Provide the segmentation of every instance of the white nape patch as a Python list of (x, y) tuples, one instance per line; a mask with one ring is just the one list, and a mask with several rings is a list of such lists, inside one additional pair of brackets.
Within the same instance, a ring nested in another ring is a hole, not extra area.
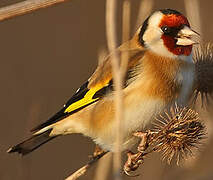
[(154, 28), (158, 27), (164, 15), (162, 12), (158, 11), (153, 14), (152, 15), (149, 19), (149, 27), (154, 27)]

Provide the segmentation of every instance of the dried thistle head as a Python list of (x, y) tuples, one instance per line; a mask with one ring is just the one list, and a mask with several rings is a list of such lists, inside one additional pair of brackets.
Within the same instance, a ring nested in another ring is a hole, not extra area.
[(151, 144), (153, 144), (155, 149), (163, 154), (163, 160), (166, 159), (169, 164), (173, 158), (178, 164), (184, 159), (188, 156), (193, 155), (192, 151), (194, 147), (198, 147), (205, 135), (205, 129), (204, 125), (200, 120), (197, 113), (191, 109), (183, 108), (178, 108), (177, 106), (171, 108), (169, 113), (165, 111), (163, 116), (160, 116), (160, 118), (156, 119), (158, 123), (155, 124), (155, 133)]
[(208, 43), (208, 44), (201, 45), (196, 49), (195, 50), (194, 56), (195, 70), (196, 79), (195, 86), (195, 90), (193, 99), (194, 103), (197, 99), (199, 95), (201, 95), (202, 105), (202, 107), (204, 103), (209, 104), (210, 100), (212, 100), (213, 96), (213, 44)]

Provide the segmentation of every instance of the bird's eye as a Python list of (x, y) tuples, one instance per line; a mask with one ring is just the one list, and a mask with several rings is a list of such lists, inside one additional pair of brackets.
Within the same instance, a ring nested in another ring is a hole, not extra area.
[(166, 34), (169, 34), (171, 32), (171, 28), (167, 26), (163, 26), (161, 27), (162, 31)]

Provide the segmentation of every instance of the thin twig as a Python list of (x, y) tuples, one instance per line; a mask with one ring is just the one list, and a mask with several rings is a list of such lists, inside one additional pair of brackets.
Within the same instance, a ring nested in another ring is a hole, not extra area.
[(110, 169), (112, 157), (112, 153), (107, 153), (109, 154), (106, 154), (103, 158), (99, 160), (98, 165), (96, 169), (96, 174), (95, 172), (94, 180), (107, 180), (107, 176)]
[(0, 21), (1, 21), (17, 16), (25, 14), (39, 9), (44, 8), (51, 6), (55, 4), (61, 3), (69, 0), (25, 0), (25, 1), (17, 3), (4, 7), (0, 8)]
[[(129, 39), (130, 23), (130, 4), (129, 0), (125, 0), (123, 4), (123, 18), (122, 37), (122, 41), (124, 42), (128, 40)], [(110, 156), (107, 160), (108, 161), (104, 161), (104, 159), (101, 159), (103, 160), (99, 162), (99, 165), (96, 171), (96, 174), (95, 179), (99, 180), (101, 176), (101, 179), (106, 179), (109, 168), (109, 164), (111, 159), (110, 160)], [(119, 68), (120, 74), (121, 72), (120, 77), (122, 82), (121, 86), (122, 88), (123, 81), (126, 71), (128, 63), (128, 52), (125, 52), (121, 54), (121, 67)], [(119, 135), (122, 139), (122, 135), (120, 133), (123, 133), (119, 131)], [(120, 169), (120, 165), (121, 164), (117, 165), (119, 168), (116, 172)], [(118, 125), (119, 130), (121, 127), (121, 125)], [(121, 141), (121, 139), (118, 140)], [(119, 141), (118, 143), (120, 143)]]
[[(113, 166), (114, 174), (115, 179), (120, 180), (121, 178), (120, 172), (121, 164), (121, 152), (122, 132), (121, 124), (123, 104), (122, 83), (122, 79), (119, 64), (119, 60), (115, 50), (115, 53), (112, 53), (112, 60), (111, 58), (113, 76), (115, 87), (115, 106), (116, 112), (115, 110), (116, 128), (117, 126), (116, 133), (116, 142), (114, 146)], [(106, 3), (106, 31), (108, 47), (110, 52), (114, 51), (116, 47), (117, 42), (116, 39), (116, 9), (117, 1), (113, 0), (107, 0)]]
[[(123, 8), (122, 23), (123, 27), (122, 25), (122, 41), (123, 43), (129, 40), (130, 32), (130, 20), (131, 8), (130, 4), (131, 5), (129, 0), (124, 0), (123, 4)], [(121, 69), (122, 82), (124, 85), (124, 79), (126, 72), (128, 64), (128, 58), (129, 54), (128, 51), (124, 51), (123, 53), (122, 51), (121, 58), (121, 64), (120, 71)]]
[[(108, 173), (110, 168), (110, 166), (112, 159), (112, 153), (108, 153), (104, 158), (100, 159), (100, 161), (98, 163), (97, 167), (95, 171), (95, 174), (93, 179), (96, 180), (106, 180), (107, 178)], [(107, 50), (102, 48), (102, 49), (99, 50), (98, 55), (98, 63), (101, 64), (102, 64), (107, 55)]]
[(153, 7), (154, 2), (152, 1), (154, 0), (142, 0), (140, 4), (139, 11), (138, 10), (137, 20), (135, 25), (135, 29), (138, 29), (139, 27), (145, 19), (147, 17), (148, 17)]
[(195, 31), (199, 32), (199, 34), (202, 34), (200, 14), (200, 7), (199, 0), (186, 0), (184, 1), (187, 17), (189, 20), (192, 27)]
[(107, 153), (109, 152), (107, 151), (105, 152), (103, 152), (94, 158), (85, 165), (76, 171), (67, 178), (64, 180), (74, 180), (78, 179), (78, 178), (86, 173), (89, 168), (101, 158)]

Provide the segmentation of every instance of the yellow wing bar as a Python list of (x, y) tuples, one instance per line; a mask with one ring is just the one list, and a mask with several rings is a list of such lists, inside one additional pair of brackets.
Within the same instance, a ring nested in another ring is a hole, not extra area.
[(69, 113), (78, 109), (95, 101), (100, 98), (98, 97), (93, 99), (93, 97), (97, 91), (103, 88), (103, 85), (101, 84), (99, 84), (89, 90), (84, 96), (84, 97), (76, 102), (73, 103), (66, 108), (64, 112), (67, 113)]

